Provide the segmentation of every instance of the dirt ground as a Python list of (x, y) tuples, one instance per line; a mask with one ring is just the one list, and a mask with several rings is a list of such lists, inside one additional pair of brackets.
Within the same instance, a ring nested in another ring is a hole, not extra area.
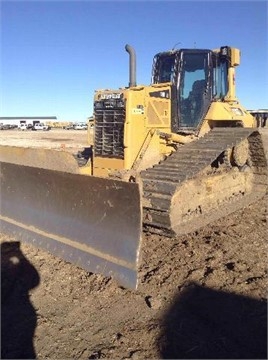
[[(140, 272), (140, 288), (136, 291), (128, 290), (121, 287), (112, 279), (89, 273), (43, 251), (1, 234), (1, 249), (2, 359), (33, 359), (177, 359), (267, 359), (267, 195), (261, 200), (191, 234), (170, 239), (155, 235), (143, 235), (142, 260)], [(59, 130), (53, 130), (45, 133), (29, 132), (22, 134), (18, 131), (0, 131), (0, 144), (23, 143), (30, 146), (34, 143), (43, 147), (68, 145), (70, 150), (86, 143), (86, 132)]]
[(77, 150), (87, 146), (88, 144), (87, 131), (83, 130), (72, 130), (56, 129), (56, 128), (49, 131), (21, 131), (16, 129), (12, 130), (4, 130), (0, 131), (0, 145), (15, 146), (29, 147), (44, 148), (50, 148), (62, 150), (66, 150), (72, 152), (76, 152)]

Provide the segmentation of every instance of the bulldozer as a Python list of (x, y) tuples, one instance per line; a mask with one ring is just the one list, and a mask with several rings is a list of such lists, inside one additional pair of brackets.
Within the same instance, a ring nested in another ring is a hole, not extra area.
[(139, 269), (143, 249), (142, 232), (156, 233), (171, 238), (192, 232), (263, 197), (267, 190), (267, 160), (268, 138), (267, 129), (257, 127), (255, 119), (241, 104), (236, 96), (235, 69), (240, 63), (240, 50), (226, 45), (213, 50), (205, 49), (174, 49), (156, 54), (153, 59), (151, 84), (147, 86), (136, 84), (136, 52), (132, 46), (126, 44), (125, 49), (129, 55), (129, 85), (121, 88), (96, 90), (94, 96), (94, 135), (88, 146), (77, 154), (71, 154), (63, 150), (41, 149), (1, 146), (0, 150), (1, 172), (1, 230), (43, 249), (91, 272), (114, 278), (122, 286), (134, 289), (138, 287)]

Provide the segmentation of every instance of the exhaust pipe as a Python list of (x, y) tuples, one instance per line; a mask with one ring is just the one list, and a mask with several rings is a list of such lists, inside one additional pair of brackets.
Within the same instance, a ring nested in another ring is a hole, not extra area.
[(136, 85), (136, 54), (134, 48), (127, 44), (125, 47), (125, 49), (129, 54), (129, 87), (135, 87)]

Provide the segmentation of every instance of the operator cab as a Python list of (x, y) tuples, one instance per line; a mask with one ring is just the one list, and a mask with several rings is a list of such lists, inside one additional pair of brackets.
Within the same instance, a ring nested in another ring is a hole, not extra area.
[(152, 75), (152, 84), (171, 82), (172, 114), (172, 131), (177, 133), (182, 132), (196, 132), (201, 124), (204, 117), (205, 116), (212, 101), (216, 101), (222, 99), (227, 93), (227, 72), (228, 68), (227, 57), (222, 50), (228, 48), (226, 47), (217, 53), (210, 50), (188, 49), (175, 50), (159, 53), (154, 57)]

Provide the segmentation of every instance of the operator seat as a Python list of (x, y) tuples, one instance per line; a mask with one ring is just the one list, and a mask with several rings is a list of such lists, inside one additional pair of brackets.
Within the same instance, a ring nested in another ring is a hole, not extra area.
[(202, 114), (203, 110), (204, 99), (203, 98), (205, 91), (206, 81), (204, 80), (197, 80), (193, 83), (192, 90), (189, 94), (189, 97), (188, 97), (191, 109), (191, 111), (192, 123), (195, 124)]

